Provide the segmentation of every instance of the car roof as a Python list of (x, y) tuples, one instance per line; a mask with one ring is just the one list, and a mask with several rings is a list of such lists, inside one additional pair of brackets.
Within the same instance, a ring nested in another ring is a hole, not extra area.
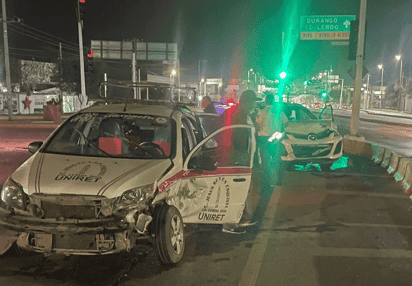
[(173, 105), (155, 104), (144, 104), (128, 103), (126, 106), (126, 103), (115, 103), (111, 104), (102, 104), (94, 105), (81, 111), (82, 112), (90, 112), (113, 113), (136, 114), (146, 115), (163, 116), (170, 117), (174, 110), (178, 109), (183, 113), (191, 113), (191, 111), (183, 106), (178, 107)]

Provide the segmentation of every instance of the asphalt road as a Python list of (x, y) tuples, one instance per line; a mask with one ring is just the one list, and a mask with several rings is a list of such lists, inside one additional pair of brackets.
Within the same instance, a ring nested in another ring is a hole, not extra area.
[[(390, 124), (385, 124), (368, 121), (360, 120), (359, 125), (359, 134), (365, 137), (366, 141), (376, 143), (393, 151), (396, 152), (406, 158), (412, 157), (412, 119), (398, 118), (376, 115), (371, 115), (361, 112), (361, 118), (372, 120), (379, 120), (392, 122), (398, 124), (404, 124), (403, 126)], [(350, 134), (350, 117), (335, 116), (335, 120), (338, 126), (338, 131), (343, 135)], [(346, 116), (350, 116), (350, 112), (346, 111), (338, 111), (336, 115), (343, 114)], [(410, 123), (410, 127), (406, 125)]]
[[(98, 257), (67, 257), (55, 256), (47, 257), (37, 254), (19, 253), (13, 248), (0, 257), (0, 285), (286, 285), (338, 285), (412, 285), (412, 222), (409, 211), (410, 199), (404, 195), (401, 186), (383, 170), (365, 158), (345, 155), (330, 171), (322, 172), (315, 166), (299, 166), (286, 172), (283, 185), (269, 190), (259, 190), (256, 194), (255, 218), (260, 223), (248, 229), (245, 235), (234, 235), (222, 233), (219, 226), (211, 227), (204, 226), (187, 228), (185, 257), (178, 265), (171, 267), (160, 266), (152, 250), (143, 247), (131, 253)], [(34, 139), (25, 132), (26, 142), (12, 140), (13, 136), (19, 137), (20, 132), (0, 129), (3, 135), (8, 133), (8, 137), (3, 137), (0, 147), (0, 173), (4, 173), (7, 165), (10, 170), (31, 154), (22, 148)], [(345, 123), (338, 122), (340, 131), (344, 133)], [(34, 132), (35, 139), (42, 140), (41, 136)], [(362, 127), (365, 131), (373, 128), (367, 125)]]
[(160, 266), (151, 249), (141, 249), (133, 253), (96, 257), (45, 257), (37, 254), (19, 254), (12, 248), (0, 258), (0, 285), (286, 285), (339, 285), (409, 285), (412, 280), (412, 238), (412, 222), (408, 210), (410, 202), (398, 184), (380, 168), (363, 158), (346, 155), (339, 165), (344, 168), (322, 173), (316, 168), (297, 168), (286, 173), (284, 184), (272, 190), (262, 190), (254, 216), (260, 223), (248, 229), (245, 235), (233, 235), (222, 233), (219, 227), (188, 228), (191, 233), (186, 236), (186, 250), (184, 258), (178, 265), (171, 267)]

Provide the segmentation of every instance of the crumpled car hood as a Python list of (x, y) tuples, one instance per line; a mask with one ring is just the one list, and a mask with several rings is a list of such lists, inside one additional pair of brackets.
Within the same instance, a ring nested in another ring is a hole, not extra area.
[(298, 134), (307, 134), (314, 133), (316, 134), (322, 132), (331, 128), (336, 128), (336, 124), (335, 123), (331, 121), (321, 120), (309, 120), (307, 121), (289, 121), (286, 127), (285, 126), (285, 130), (287, 133)]
[(172, 164), (169, 159), (146, 160), (136, 159), (122, 159), (99, 157), (70, 156), (57, 154), (36, 153), (30, 160), (17, 169), (11, 176), (14, 180), (22, 185), (26, 193), (31, 194), (37, 192), (51, 194), (58, 194), (103, 195), (109, 198), (120, 196), (125, 191), (129, 189), (145, 185), (151, 184), (160, 179), (167, 169)]

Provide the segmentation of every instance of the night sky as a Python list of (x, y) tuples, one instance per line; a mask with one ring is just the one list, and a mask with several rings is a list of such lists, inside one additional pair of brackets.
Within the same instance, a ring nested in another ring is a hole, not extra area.
[[(299, 41), (299, 20), (301, 15), (358, 15), (360, 6), (360, 0), (320, 0), (316, 1), (298, 0), (251, 0), (245, 1), (223, 0), (86, 0), (87, 14), (84, 23), (83, 35), (85, 46), (90, 45), (90, 40), (121, 40), (137, 38), (149, 42), (178, 42), (183, 78), (196, 80), (198, 61), (205, 58), (208, 62), (208, 76), (229, 78), (250, 67), (255, 69), (268, 78), (275, 79), (285, 60), (281, 45), (281, 35), (283, 30), (288, 35), (285, 39), (290, 51), (286, 64), (288, 72), (293, 78), (303, 78), (315, 75), (319, 70), (332, 68), (350, 84), (351, 80), (346, 71), (355, 63), (347, 60), (348, 46), (332, 46), (328, 41)], [(412, 16), (412, 1), (398, 0), (369, 0), (367, 10), (367, 36), (365, 65), (370, 71), (372, 84), (380, 85), (380, 72), (376, 66), (383, 62), (385, 83), (399, 77), (399, 66), (394, 58), (397, 53), (402, 53), (405, 68), (412, 57)], [(76, 1), (64, 0), (6, 0), (7, 16), (11, 18), (15, 16), (23, 18), (25, 24), (66, 40), (64, 52), (75, 53), (74, 47), (78, 44), (76, 17)], [(10, 46), (17, 49), (35, 45), (32, 39), (21, 39), (21, 28), (10, 28)], [(49, 51), (58, 49), (53, 45), (58, 39), (53, 38), (47, 43), (37, 43), (37, 49)]]

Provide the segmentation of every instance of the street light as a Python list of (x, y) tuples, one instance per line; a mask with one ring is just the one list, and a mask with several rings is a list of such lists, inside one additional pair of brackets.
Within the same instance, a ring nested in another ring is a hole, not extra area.
[(174, 68), (171, 72), (170, 77), (170, 84), (172, 84), (172, 76), (173, 78), (173, 85), (174, 83), (174, 76), (176, 75), (176, 71)]
[(201, 97), (203, 93), (204, 94), (205, 93), (201, 91), (203, 91), (202, 88), (202, 84), (206, 81), (204, 80), (206, 79), (202, 78), (199, 84), (199, 93)]
[(250, 73), (253, 73), (253, 69), (251, 67), (248, 71), (248, 75), (247, 86), (249, 90), (250, 88)]
[(378, 67), (381, 71), (381, 81), (380, 96), (380, 108), (382, 108), (382, 101), (383, 85), (383, 73), (384, 69), (382, 64), (379, 64)]
[(400, 77), (399, 86), (400, 84), (399, 91), (399, 111), (403, 111), (401, 110), (402, 108), (402, 102), (401, 104), (402, 100), (402, 60), (401, 55), (396, 55), (395, 57), (399, 62), (400, 60)]

